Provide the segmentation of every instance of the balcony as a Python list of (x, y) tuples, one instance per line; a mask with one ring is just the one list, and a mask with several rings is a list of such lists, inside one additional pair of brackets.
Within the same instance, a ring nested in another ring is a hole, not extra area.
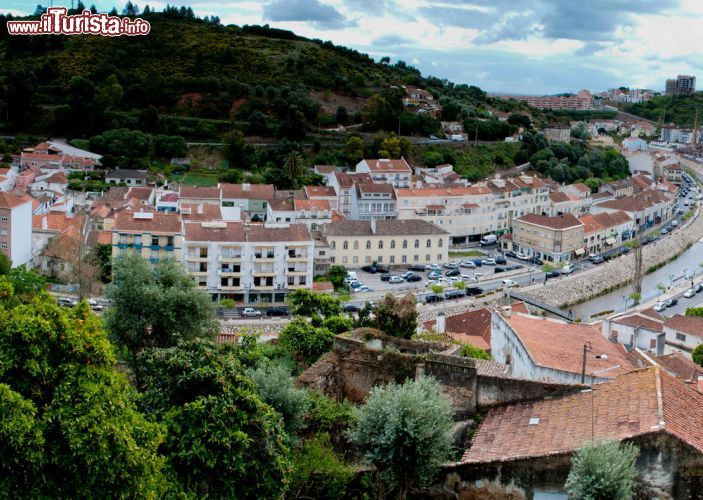
[(232, 269), (219, 269), (217, 273), (219, 276), (224, 277), (237, 277), (241, 276), (241, 270), (239, 271), (235, 271)]
[(218, 256), (218, 262), (231, 263), (241, 262), (241, 254), (237, 255), (221, 254), (219, 255)]
[(167, 245), (164, 247), (166, 251), (173, 251), (174, 249), (174, 245)]
[(274, 284), (269, 285), (263, 284), (259, 285), (252, 285), (251, 290), (252, 291), (256, 292), (263, 291), (274, 291), (276, 288)]
[(198, 269), (199, 270), (188, 270), (188, 273), (193, 276), (207, 276), (208, 274), (208, 270), (202, 271)]
[(159, 251), (161, 247), (158, 245), (152, 245), (154, 244), (150, 245), (150, 249), (153, 251)]
[(275, 256), (273, 252), (256, 252), (254, 256), (255, 258), (254, 260), (258, 262), (273, 262)]
[(303, 276), (307, 274), (307, 269), (301, 269), (289, 268), (285, 273), (289, 276)]
[(308, 256), (305, 254), (287, 254), (286, 258), (288, 262), (305, 262), (308, 260)]
[(209, 261), (207, 256), (202, 256), (199, 254), (189, 254), (187, 257), (187, 261), (194, 262), (205, 262)]
[(309, 288), (307, 284), (296, 284), (294, 285), (287, 285), (287, 288), (290, 290), (305, 289)]
[(255, 269), (253, 270), (253, 274), (254, 276), (267, 277), (271, 277), (275, 276), (276, 272), (273, 270), (257, 269), (259, 270)]
[(134, 245), (133, 245), (135, 249), (141, 249), (143, 245), (141, 244), (143, 243), (134, 243)]
[(243, 290), (241, 285), (231, 286), (226, 286), (219, 284), (218, 283), (217, 288), (217, 289), (223, 291), (239, 291)]
[(119, 249), (125, 249), (129, 247), (130, 245), (126, 243), (121, 242), (117, 245)]

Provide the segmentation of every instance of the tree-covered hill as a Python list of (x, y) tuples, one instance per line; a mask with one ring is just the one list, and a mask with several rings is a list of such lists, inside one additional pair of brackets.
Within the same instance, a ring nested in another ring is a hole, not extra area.
[[(642, 103), (627, 106), (625, 110), (633, 114), (661, 123), (673, 123), (679, 126), (691, 128), (694, 126), (696, 109), (703, 111), (703, 93), (696, 93), (689, 96), (659, 96)], [(703, 114), (699, 114), (699, 125), (703, 119)]]

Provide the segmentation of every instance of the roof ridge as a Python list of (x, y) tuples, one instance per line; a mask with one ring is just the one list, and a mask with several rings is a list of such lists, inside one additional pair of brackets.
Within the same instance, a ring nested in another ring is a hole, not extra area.
[(658, 365), (653, 367), (654, 368), (656, 389), (657, 399), (657, 411), (659, 423), (659, 428), (664, 429), (666, 424), (664, 419), (663, 404), (663, 397), (661, 380), (660, 373), (660, 368)]

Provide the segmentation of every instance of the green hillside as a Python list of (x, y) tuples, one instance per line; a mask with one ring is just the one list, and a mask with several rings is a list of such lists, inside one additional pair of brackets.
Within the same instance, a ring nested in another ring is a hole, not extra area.
[[(690, 96), (659, 96), (642, 103), (627, 106), (625, 110), (633, 114), (661, 123), (674, 123), (678, 126), (692, 128), (694, 125), (696, 109), (703, 111), (703, 93), (696, 93)], [(703, 120), (703, 114), (700, 114), (699, 120)]]

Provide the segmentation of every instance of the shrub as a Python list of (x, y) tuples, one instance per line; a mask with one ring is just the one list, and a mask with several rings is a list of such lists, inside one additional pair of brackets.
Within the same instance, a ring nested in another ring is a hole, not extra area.
[(604, 442), (588, 443), (577, 451), (572, 459), (572, 467), (565, 486), (570, 498), (581, 499), (588, 499), (607, 498), (617, 500), (623, 500), (631, 498), (636, 474), (636, 460), (640, 450), (633, 443), (628, 443), (621, 446), (619, 442)]

